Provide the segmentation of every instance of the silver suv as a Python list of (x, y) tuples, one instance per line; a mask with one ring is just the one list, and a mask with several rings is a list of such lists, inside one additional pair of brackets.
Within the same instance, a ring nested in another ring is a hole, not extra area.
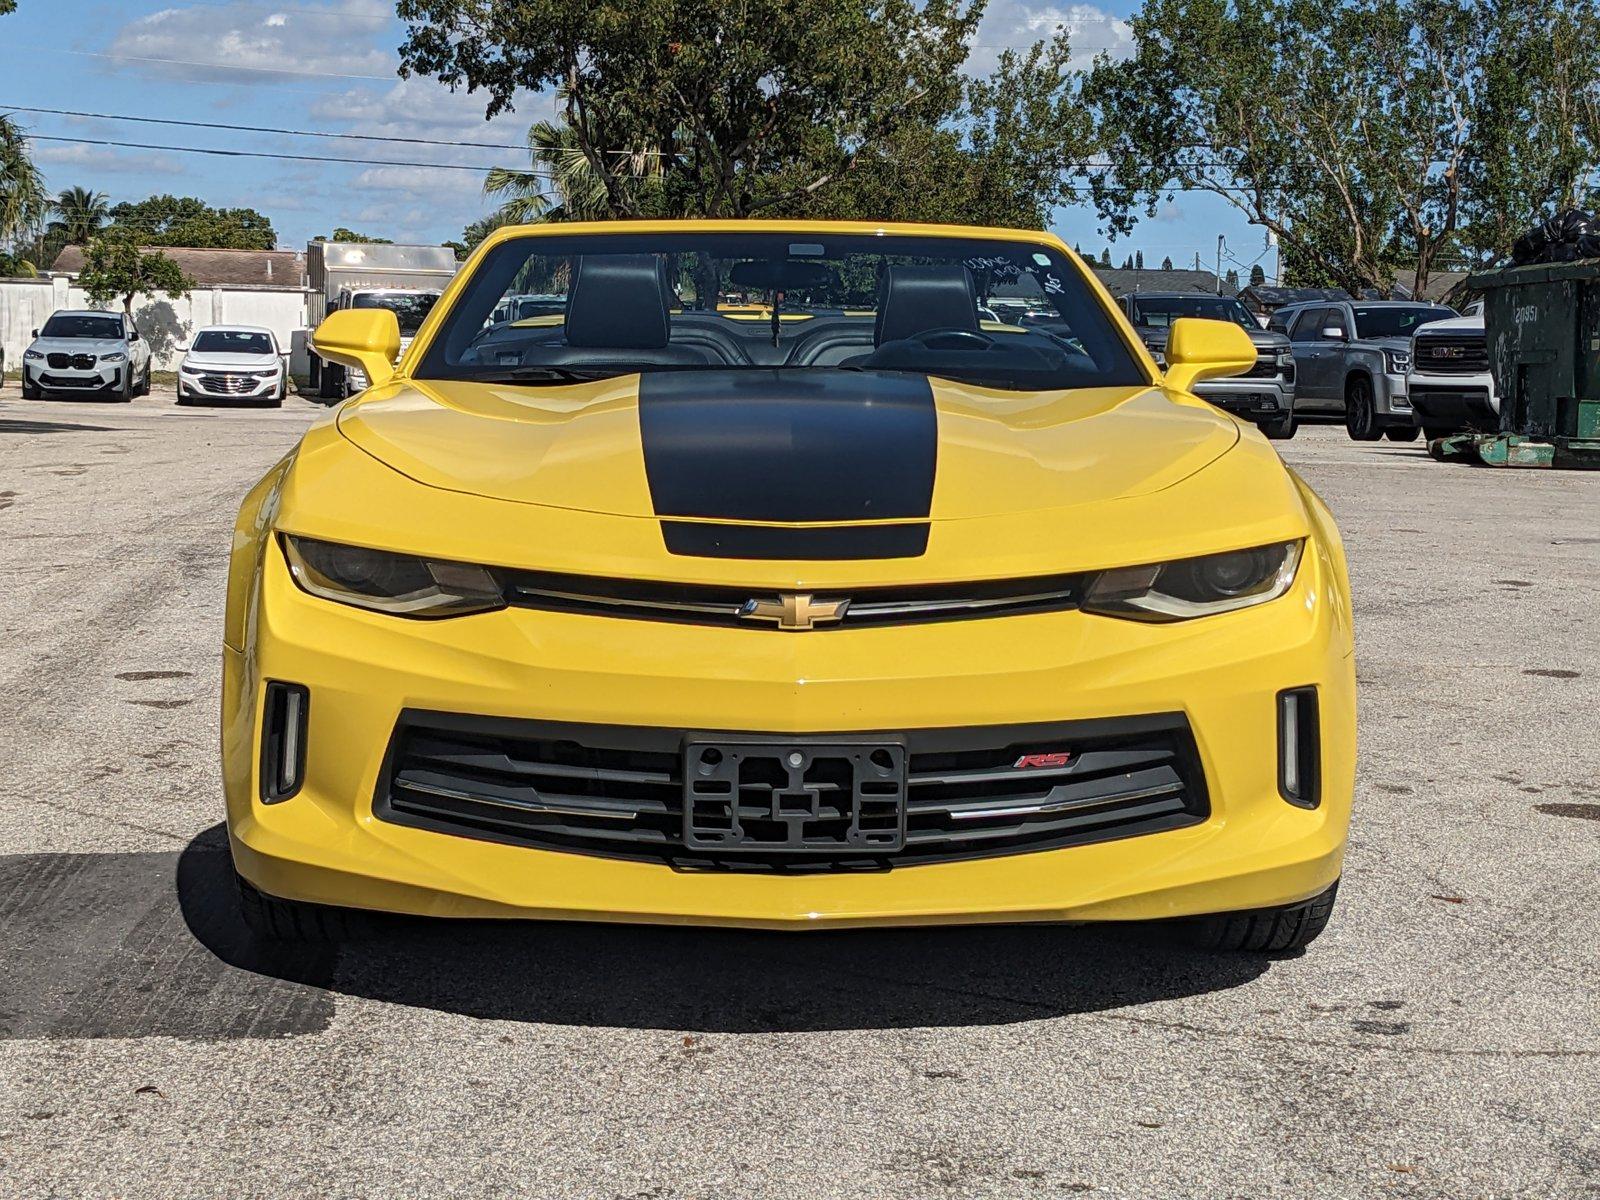
[(1413, 441), (1421, 432), (1408, 397), (1406, 377), (1410, 367), (1411, 338), (1417, 326), (1457, 316), (1449, 307), (1404, 301), (1323, 301), (1286, 307), (1275, 314), (1269, 326), (1288, 334), (1297, 370), (1296, 415), (1341, 415), (1351, 439), (1375, 442), (1386, 435), (1394, 441)]
[(50, 392), (101, 395), (124, 401), (150, 391), (151, 350), (126, 313), (91, 310), (55, 311), (42, 328), (33, 331), (34, 340), (23, 354), (22, 390), (25, 399), (38, 399)]

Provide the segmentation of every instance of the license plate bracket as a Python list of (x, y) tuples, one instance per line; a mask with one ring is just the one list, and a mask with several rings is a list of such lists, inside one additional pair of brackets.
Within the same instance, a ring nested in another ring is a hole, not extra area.
[(884, 854), (902, 850), (905, 843), (906, 751), (903, 744), (882, 741), (858, 742), (832, 739), (744, 740), (696, 736), (685, 740), (683, 751), (683, 837), (686, 848), (739, 853), (803, 853)]

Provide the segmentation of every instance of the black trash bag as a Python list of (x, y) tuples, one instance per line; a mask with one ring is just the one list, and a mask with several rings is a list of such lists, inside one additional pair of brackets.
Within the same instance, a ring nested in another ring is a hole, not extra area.
[(1567, 262), (1582, 258), (1600, 257), (1600, 218), (1593, 214), (1572, 208), (1535, 227), (1516, 241), (1512, 249), (1512, 265)]

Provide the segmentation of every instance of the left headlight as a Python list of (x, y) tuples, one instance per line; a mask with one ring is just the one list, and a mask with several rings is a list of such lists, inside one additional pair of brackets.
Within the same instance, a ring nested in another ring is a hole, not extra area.
[(25, 361), (41, 361), (46, 357), (43, 353), (30, 348), (25, 350), (23, 356)]
[(119, 363), (125, 360), (127, 356), (124, 352), (114, 351), (100, 356), (100, 361), (104, 363)]
[(484, 567), (451, 561), (435, 560), (287, 535), (281, 539), (292, 577), (301, 589), (320, 598), (388, 614), (414, 618), (440, 618), (494, 610), (505, 606), (504, 595), (491, 573)]
[(1292, 584), (1302, 555), (1303, 541), (1293, 541), (1158, 564), (1112, 569), (1095, 574), (1089, 579), (1082, 607), (1086, 612), (1151, 621), (1177, 621), (1232, 611), (1264, 603), (1283, 595)]

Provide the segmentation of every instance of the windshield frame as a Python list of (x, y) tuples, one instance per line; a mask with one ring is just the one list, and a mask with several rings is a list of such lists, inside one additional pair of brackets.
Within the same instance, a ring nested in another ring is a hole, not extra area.
[[(111, 313), (96, 314), (84, 313), (55, 313), (48, 318), (38, 334), (40, 339), (119, 341), (126, 339), (126, 331), (121, 316)], [(63, 332), (51, 328), (59, 322), (92, 322), (106, 325), (110, 331), (103, 333), (79, 332)]]
[[(1357, 302), (1350, 305), (1352, 317), (1355, 325), (1353, 336), (1357, 340), (1380, 339), (1408, 339), (1422, 326), (1436, 321), (1455, 318), (1459, 314), (1447, 306), (1421, 302), (1402, 304), (1385, 303), (1381, 304), (1364, 304)], [(1405, 332), (1372, 332), (1363, 327), (1364, 316), (1403, 312), (1432, 313), (1437, 315), (1415, 321)]]
[[(1130, 293), (1134, 325), (1143, 328), (1170, 329), (1174, 320), (1192, 318), (1229, 321), (1249, 331), (1259, 332), (1262, 328), (1242, 302), (1235, 297), (1209, 293), (1196, 292), (1191, 295), (1167, 295)], [(1202, 313), (1173, 312), (1170, 308), (1164, 314), (1167, 318), (1165, 325), (1146, 322), (1143, 306), (1146, 301), (1160, 311), (1162, 305), (1176, 305), (1209, 303), (1230, 310), (1226, 315), (1208, 316)]]
[[(952, 262), (968, 262), (1000, 242), (1014, 255), (1018, 246), (1034, 249), (1035, 278), (1055, 277), (1048, 298), (1059, 301), (1094, 341), (1067, 346), (1069, 365), (1081, 357), (1086, 378), (1042, 387), (1035, 371), (1005, 370), (1007, 381), (967, 379), (938, 367), (872, 366), (865, 369), (924, 374), (1022, 395), (1110, 387), (1159, 386), (1160, 374), (1122, 311), (1058, 237), (1037, 231), (951, 226), (891, 225), (845, 222), (693, 220), (592, 222), (546, 227), (509, 227), (492, 233), (465, 262), (408, 347), (398, 369), (406, 377), (420, 380), (494, 382), (509, 372), (490, 368), (470, 374), (462, 358), (487, 327), (495, 305), (509, 295), (504, 291), (486, 308), (481, 329), (465, 314), (468, 298), (481, 308), (485, 294), (470, 295), (474, 287), (496, 288), (496, 280), (484, 280), (487, 269), (497, 264), (508, 288), (523, 264), (538, 254), (550, 259), (572, 254), (689, 253), (700, 239), (825, 242), (831, 251), (818, 260), (835, 264), (873, 255), (879, 238), (887, 258), (926, 256), (936, 261), (947, 253)], [(691, 294), (680, 291), (688, 305), (673, 305), (674, 316), (726, 315), (721, 299), (707, 307)], [(649, 363), (626, 366), (602, 361), (594, 378), (612, 378), (674, 367)], [(772, 370), (774, 363), (713, 362), (697, 365), (700, 370)], [(807, 305), (784, 302), (785, 338), (792, 318), (809, 319)], [(826, 307), (814, 311), (823, 316), (869, 317), (874, 314), (851, 304), (848, 312)], [(776, 326), (766, 309), (750, 318), (751, 328)], [(760, 252), (736, 250), (725, 253), (724, 260), (760, 259)], [(777, 364), (797, 370), (830, 369), (825, 363)], [(584, 363), (573, 363), (570, 370), (548, 374), (587, 374)], [(987, 290), (979, 289), (978, 305), (986, 304)], [(533, 375), (540, 364), (523, 362)], [(447, 342), (454, 346), (447, 359), (443, 350)], [(538, 386), (522, 378), (517, 385)]]

